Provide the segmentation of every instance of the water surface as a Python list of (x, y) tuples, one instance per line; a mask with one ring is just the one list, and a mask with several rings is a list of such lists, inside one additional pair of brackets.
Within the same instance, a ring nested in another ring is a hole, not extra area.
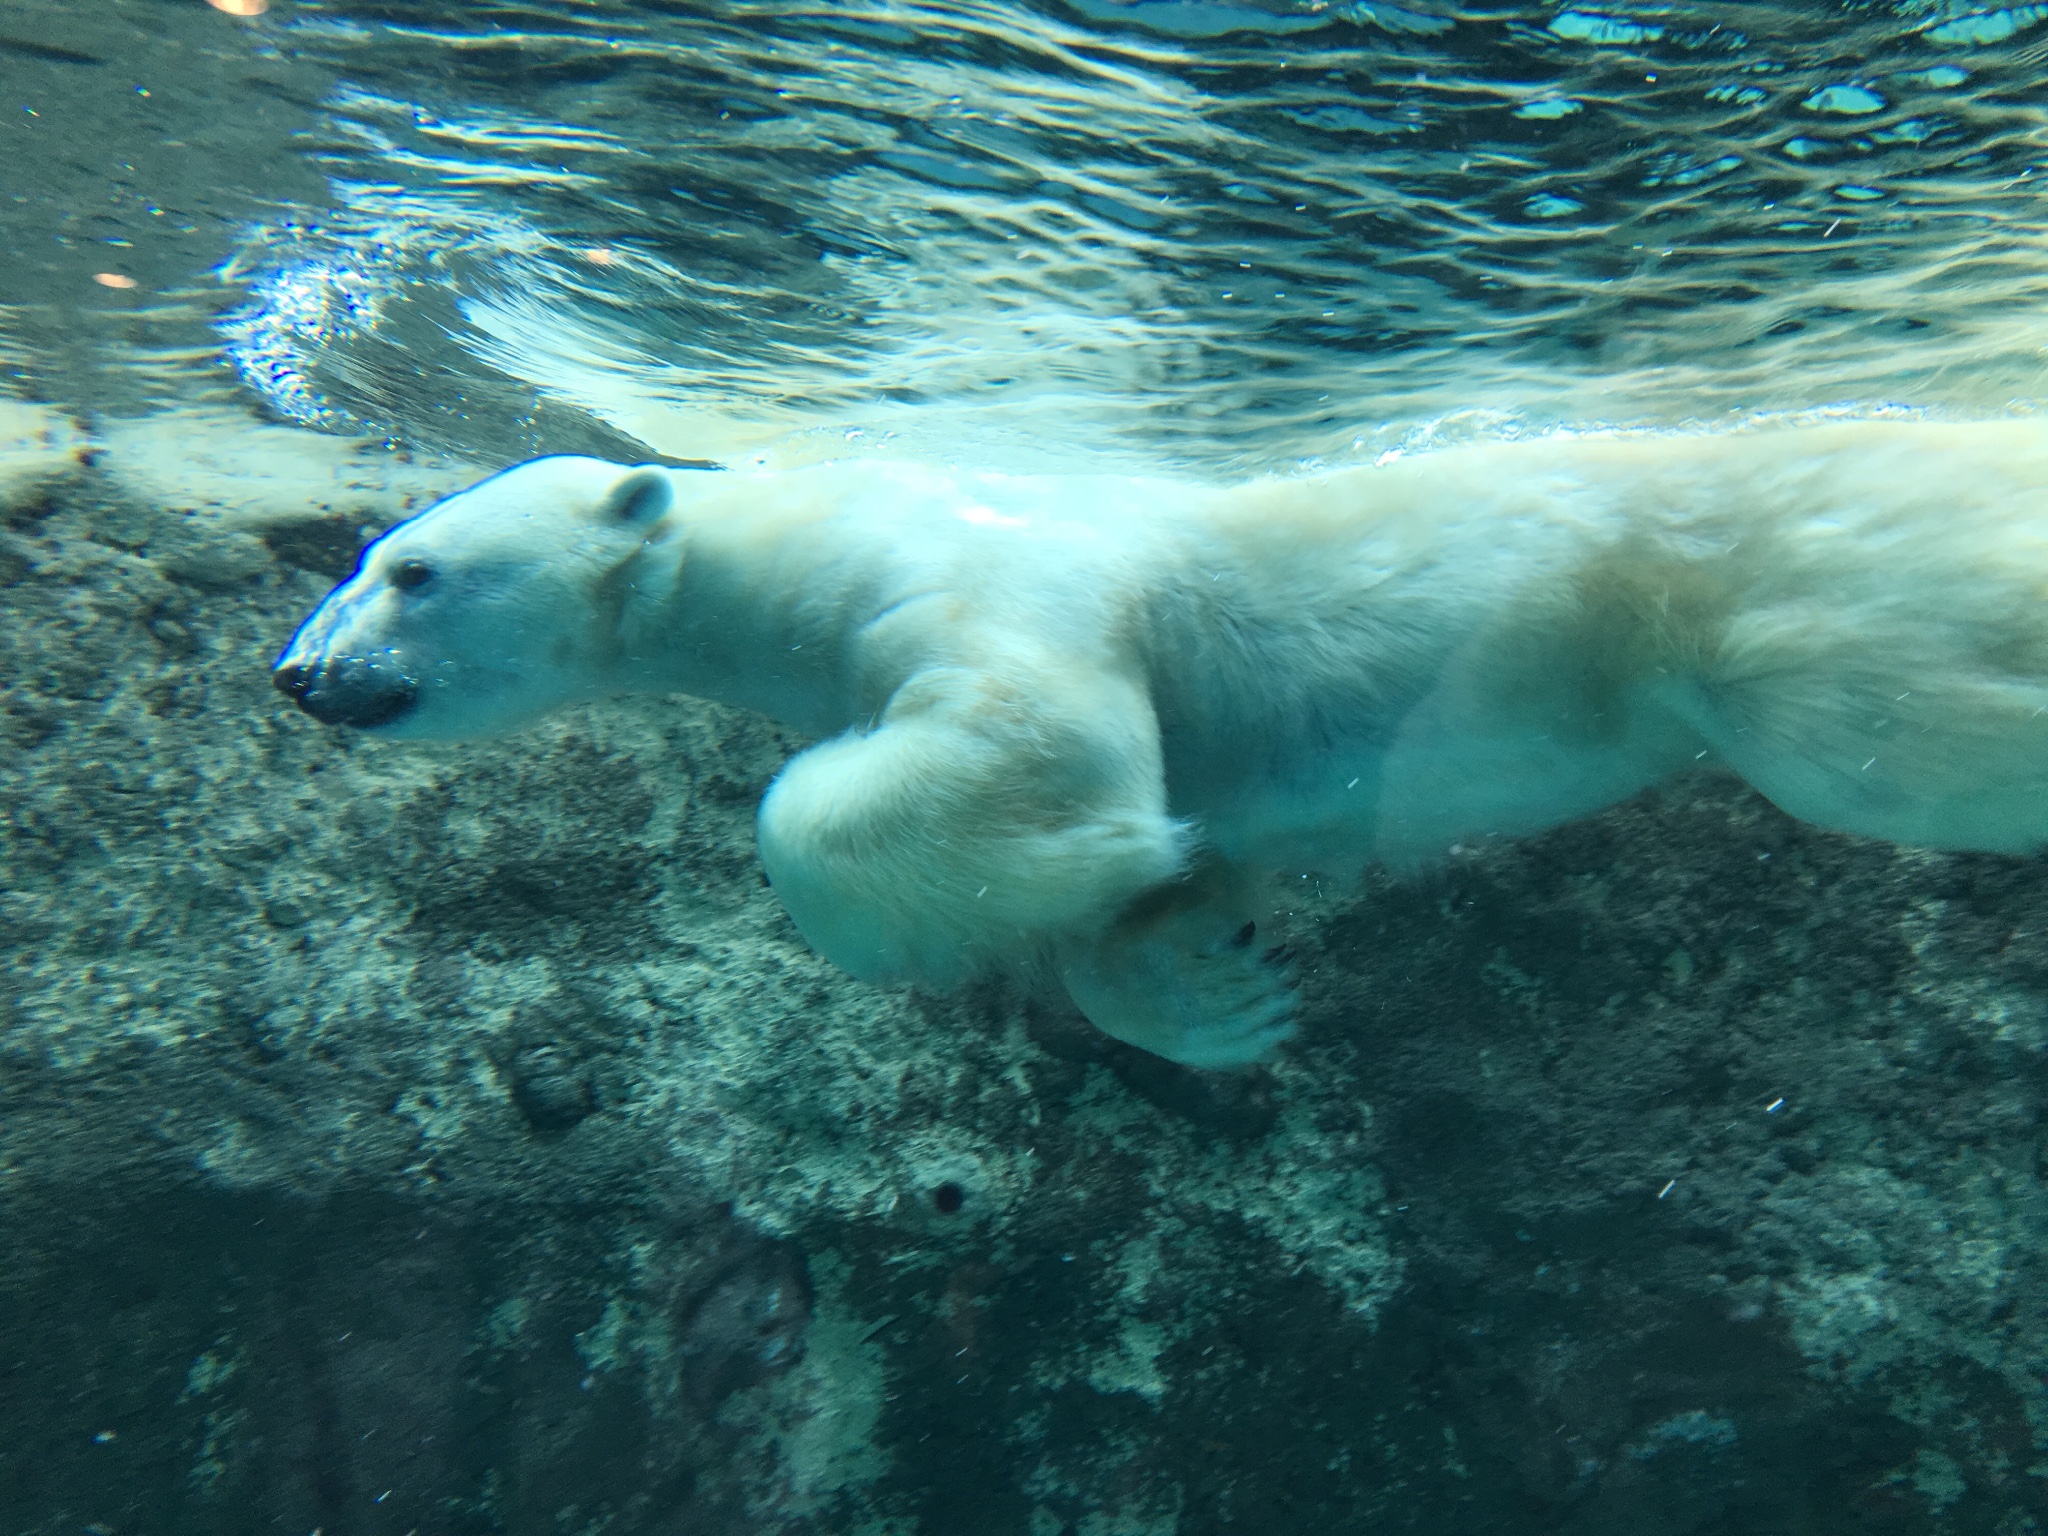
[[(1947, 412), (1997, 410), (2040, 393), (2043, 277), (2038, 91), (2048, 11), (1916, 4), (1391, 5), (1274, 0), (792, 4), (343, 0), (280, 6), (252, 21), (136, 0), (94, 9), (23, 0), (5, 68), (30, 113), (11, 125), (14, 147), (118, 166), (107, 207), (63, 214), (64, 263), (40, 263), (9, 326), (16, 363), (50, 390), (112, 401), (238, 393), (286, 420), (499, 456), (577, 443), (626, 452), (616, 433), (673, 454), (802, 456), (856, 446), (994, 462), (1132, 461), (1217, 473), (1376, 453), (1427, 423), (1448, 435), (1590, 421), (1709, 422), (1732, 412), (1896, 403)], [(16, 194), (23, 245), (47, 250), (50, 223)], [(162, 104), (206, 75), (187, 122)], [(96, 286), (84, 268), (137, 275), (132, 291)], [(24, 160), (0, 175), (41, 188), (46, 167)]]

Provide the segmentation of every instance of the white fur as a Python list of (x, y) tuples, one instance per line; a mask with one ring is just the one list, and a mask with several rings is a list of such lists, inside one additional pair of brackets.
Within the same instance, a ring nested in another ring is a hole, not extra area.
[[(1212, 1064), (1255, 1057), (1289, 1027), (1277, 976), (1239, 929), (1246, 878), (1263, 871), (1426, 860), (1464, 836), (1525, 833), (1598, 809), (1693, 761), (1719, 759), (1791, 813), (1832, 828), (1937, 846), (2025, 852), (2048, 840), (2048, 431), (2024, 419), (1958, 426), (1877, 419), (1713, 435), (1590, 435), (1456, 449), (1367, 468), (1225, 488), (1121, 477), (1009, 478), (859, 461), (771, 475), (630, 469), (586, 459), (544, 459), (485, 482), (392, 531), (308, 622), (284, 660), (379, 653), (419, 680), (420, 704), (387, 735), (480, 735), (564, 701), (627, 689), (688, 691), (762, 710), (829, 739), (791, 761), (762, 804), (761, 850), (772, 879), (811, 942), (856, 975), (948, 983), (981, 966), (1046, 955), (1102, 1028), (1181, 1060)], [(434, 587), (398, 593), (388, 575), (406, 557), (435, 563)]]

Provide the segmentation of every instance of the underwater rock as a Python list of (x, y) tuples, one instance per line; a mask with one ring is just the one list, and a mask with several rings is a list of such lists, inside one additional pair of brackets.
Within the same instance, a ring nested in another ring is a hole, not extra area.
[(2048, 903), (2038, 860), (1933, 855), (1813, 832), (1721, 778), (1689, 778), (1540, 839), (1463, 847), (1417, 878), (1277, 882), (1259, 927), (1298, 956), (1305, 1031), (1272, 1066), (1218, 1079), (1137, 1060), (1049, 1000), (994, 982), (947, 1000), (862, 987), (808, 952), (758, 875), (752, 804), (796, 740), (753, 718), (673, 699), (576, 709), (505, 744), (409, 748), (330, 733), (277, 700), (265, 669), (344, 551), (289, 556), (291, 527), (383, 527), (431, 492), (428, 470), (347, 443), (226, 418), (108, 425), (104, 458), (62, 418), (30, 409), (34, 512), (11, 524), (1, 604), (8, 984), (0, 999), (0, 1445), (0, 1508), (9, 1531), (156, 1530), (1078, 1533), (1275, 1531), (2020, 1533), (2039, 1521), (2048, 1354)]
[(253, 422), (239, 412), (193, 408), (144, 417), (111, 420), (102, 425), (103, 469), (112, 499), (142, 510), (158, 530), (164, 513), (193, 514), (231, 529), (262, 531), (342, 520), (375, 530), (412, 514), (476, 476), (475, 467), (396, 450), (384, 444)]
[(802, 1357), (804, 1336), (811, 1319), (811, 1296), (799, 1254), (787, 1243), (758, 1243), (751, 1246), (708, 1292), (695, 1301), (681, 1334), (679, 1350), (687, 1389), (698, 1402), (714, 1405), (793, 1366)]
[(529, 1124), (538, 1132), (564, 1131), (579, 1123), (598, 1107), (596, 1090), (587, 1068), (547, 1046), (523, 1050), (515, 1060), (511, 1078), (512, 1097)]
[(10, 526), (33, 522), (50, 509), (50, 498), (59, 486), (77, 477), (100, 453), (97, 443), (65, 415), (52, 407), (0, 399), (0, 519)]

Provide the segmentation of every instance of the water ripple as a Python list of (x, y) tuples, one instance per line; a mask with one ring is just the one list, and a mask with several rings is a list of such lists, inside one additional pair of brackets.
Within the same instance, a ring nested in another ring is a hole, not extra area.
[(1225, 468), (1372, 453), (1428, 422), (1529, 430), (1561, 420), (1671, 421), (1860, 399), (1979, 411), (2036, 395), (2044, 341), (2038, 7), (1715, 4), (1616, 5), (1318, 4), (1252, 0), (1076, 0), (1076, 4), (553, 0), (451, 7), (422, 0), (328, 0), (277, 33), (341, 77), (316, 146), (336, 196), (255, 227), (228, 275), (250, 286), (223, 334), (243, 381), (287, 416), (508, 453), (535, 446), (574, 415), (672, 453), (787, 456), (855, 440), (1025, 463), (1055, 453)]

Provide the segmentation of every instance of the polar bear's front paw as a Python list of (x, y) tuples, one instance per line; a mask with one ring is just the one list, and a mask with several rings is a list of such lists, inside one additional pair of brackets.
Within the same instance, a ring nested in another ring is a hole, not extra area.
[(1248, 923), (1233, 933), (1196, 936), (1184, 924), (1138, 935), (1118, 935), (1061, 949), (1057, 967), (1071, 997), (1090, 1021), (1107, 1034), (1184, 1065), (1214, 1069), (1257, 1062), (1294, 1032), (1294, 981), (1286, 952), (1258, 944), (1255, 926)]

